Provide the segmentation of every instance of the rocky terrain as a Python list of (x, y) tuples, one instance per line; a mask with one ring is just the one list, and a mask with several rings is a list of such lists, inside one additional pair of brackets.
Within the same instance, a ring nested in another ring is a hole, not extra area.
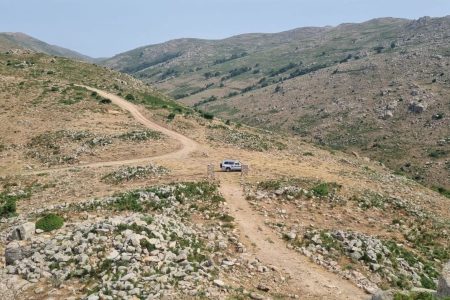
[[(247, 272), (268, 273), (256, 277), (274, 277), (273, 271), (256, 260), (250, 260), (243, 255), (245, 248), (231, 231), (233, 227), (231, 218), (227, 217), (226, 210), (221, 204), (224, 199), (219, 196), (215, 186), (204, 183), (187, 183), (175, 185), (155, 187), (105, 199), (89, 201), (70, 206), (57, 206), (50, 209), (54, 212), (68, 214), (72, 213), (72, 223), (56, 234), (48, 235), (42, 233), (36, 236), (31, 232), (32, 239), (25, 245), (15, 242), (9, 243), (6, 249), (6, 274), (18, 274), (29, 282), (23, 288), (46, 278), (51, 279), (49, 286), (36, 288), (28, 297), (38, 297), (53, 287), (60, 288), (55, 296), (87, 294), (87, 299), (125, 299), (131, 297), (157, 299), (161, 297), (180, 298), (187, 296), (213, 298), (221, 298), (230, 292), (250, 296), (250, 291), (230, 291), (223, 279), (231, 272)], [(112, 210), (116, 215), (107, 217), (94, 217), (91, 211)], [(67, 288), (73, 284), (80, 287), (71, 291)], [(35, 211), (36, 215), (44, 214), (47, 209)], [(252, 298), (261, 297), (254, 291)], [(28, 230), (35, 230), (32, 222)], [(191, 222), (194, 216), (198, 217), (195, 223)]]
[[(449, 213), (447, 198), (403, 176), (394, 174), (382, 164), (341, 152), (322, 149), (290, 136), (218, 119), (213, 116), (180, 105), (133, 77), (90, 64), (23, 51), (0, 55), (0, 94), (2, 98), (0, 117), (0, 299), (150, 299), (155, 298), (264, 299), (370, 299), (384, 293), (416, 299), (448, 294)], [(216, 166), (225, 158), (237, 158), (250, 167), (248, 174), (219, 172), (207, 173), (208, 165)]]

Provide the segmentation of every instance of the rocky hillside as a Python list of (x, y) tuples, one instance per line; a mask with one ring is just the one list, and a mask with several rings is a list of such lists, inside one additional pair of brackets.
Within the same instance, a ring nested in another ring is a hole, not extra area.
[[(91, 64), (25, 51), (0, 54), (0, 160), (0, 299), (126, 299), (141, 298), (200, 299), (367, 299), (386, 290), (398, 297), (430, 297), (434, 294), (446, 295), (446, 263), (449, 259), (449, 221), (448, 199), (403, 176), (396, 175), (382, 165), (338, 151), (331, 152), (282, 134), (216, 119), (212, 115), (182, 106), (133, 77)], [(217, 165), (223, 158), (237, 158), (250, 167), (247, 174), (217, 171)]]
[(65, 48), (54, 45), (51, 45), (20, 32), (14, 33), (7, 32), (3, 33), (0, 33), (0, 52), (3, 52), (16, 49), (26, 49), (41, 53), (44, 53), (49, 55), (65, 57), (79, 60), (84, 61), (92, 61), (93, 59), (87, 56)]
[(438, 18), (425, 17), (414, 21), (399, 19), (377, 19), (359, 24), (343, 24), (336, 27), (316, 28), (303, 28), (277, 34), (258, 34), (244, 35), (218, 41), (192, 40), (185, 39), (137, 49), (117, 56), (104, 63), (109, 66), (131, 74), (155, 85), (185, 103), (193, 105), (227, 119), (273, 130), (286, 130), (307, 140), (331, 148), (369, 157), (385, 164), (400, 173), (439, 189), (444, 193), (450, 188), (449, 141), (450, 136), (449, 125), (450, 104), (448, 99), (450, 78), (448, 73), (450, 17)]

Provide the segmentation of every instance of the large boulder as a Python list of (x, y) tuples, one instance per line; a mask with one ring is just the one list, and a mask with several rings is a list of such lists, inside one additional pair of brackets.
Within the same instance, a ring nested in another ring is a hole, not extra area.
[(382, 291), (384, 290), (379, 290), (373, 294), (371, 300), (393, 300), (394, 296), (394, 291), (390, 290)]
[(414, 113), (419, 113), (417, 114), (424, 112), (426, 108), (426, 106), (422, 103), (415, 102), (411, 102), (408, 107), (410, 111)]
[(441, 275), (439, 279), (437, 291), (437, 296), (442, 298), (446, 297), (450, 297), (450, 261), (448, 261), (444, 266)]
[(16, 227), (11, 234), (11, 239), (14, 240), (27, 240), (31, 238), (35, 232), (36, 228), (35, 227), (35, 223), (31, 222), (28, 222)]
[(5, 253), (5, 259), (6, 265), (12, 265), (16, 262), (14, 261), (20, 260), (23, 258), (23, 254), (21, 245), (17, 242), (11, 242), (6, 246)]

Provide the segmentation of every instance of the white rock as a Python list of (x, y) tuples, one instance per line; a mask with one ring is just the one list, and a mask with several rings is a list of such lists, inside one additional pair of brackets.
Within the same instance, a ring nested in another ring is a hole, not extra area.
[(217, 286), (222, 288), (225, 287), (225, 283), (221, 280), (216, 279), (216, 280), (213, 281), (213, 283)]

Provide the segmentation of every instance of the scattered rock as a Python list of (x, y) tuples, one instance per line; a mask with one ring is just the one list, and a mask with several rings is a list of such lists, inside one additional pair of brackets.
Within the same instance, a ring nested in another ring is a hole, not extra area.
[(266, 286), (262, 284), (258, 284), (257, 289), (264, 292), (268, 292), (270, 290), (269, 287)]
[(221, 280), (216, 279), (216, 280), (213, 281), (215, 285), (221, 288), (225, 287), (225, 283)]
[(263, 300), (265, 299), (264, 296), (261, 295), (254, 292), (253, 291), (250, 295), (250, 298), (254, 300)]
[(424, 112), (426, 108), (424, 104), (422, 103), (415, 102), (411, 102), (408, 107), (408, 108), (411, 112), (419, 114)]

